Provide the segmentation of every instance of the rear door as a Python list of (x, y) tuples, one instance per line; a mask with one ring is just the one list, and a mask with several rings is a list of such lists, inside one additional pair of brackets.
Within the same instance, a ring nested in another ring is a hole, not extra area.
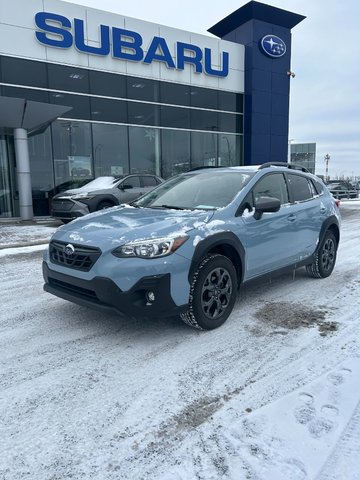
[(327, 216), (327, 209), (321, 198), (322, 196), (318, 194), (311, 179), (303, 175), (294, 173), (287, 173), (286, 176), (288, 184), (292, 211), (295, 218), (293, 223), (295, 230), (295, 242), (297, 254), (296, 261), (302, 260), (310, 255), (315, 251), (322, 225)]

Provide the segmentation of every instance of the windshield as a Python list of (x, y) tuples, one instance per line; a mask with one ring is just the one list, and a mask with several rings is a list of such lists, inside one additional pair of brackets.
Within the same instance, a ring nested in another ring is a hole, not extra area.
[(215, 209), (224, 207), (230, 203), (246, 184), (254, 174), (249, 172), (243, 173), (232, 171), (213, 172), (209, 172), (181, 175), (171, 178), (149, 193), (137, 200), (134, 205), (142, 207), (161, 208), (194, 209)]

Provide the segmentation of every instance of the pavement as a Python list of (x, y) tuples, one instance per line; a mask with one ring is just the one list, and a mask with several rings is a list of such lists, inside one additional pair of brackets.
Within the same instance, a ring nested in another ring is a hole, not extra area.
[(36, 219), (29, 221), (24, 221), (18, 218), (4, 219), (0, 219), (0, 250), (9, 248), (13, 248), (47, 244), (55, 230), (63, 223), (50, 217), (37, 217)]

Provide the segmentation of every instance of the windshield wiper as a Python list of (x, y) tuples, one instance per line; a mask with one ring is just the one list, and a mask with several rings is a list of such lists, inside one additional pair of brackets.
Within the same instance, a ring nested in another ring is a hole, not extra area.
[(168, 205), (164, 204), (162, 205), (150, 206), (150, 208), (164, 208), (178, 210), (190, 210), (192, 209), (187, 207), (183, 207)]

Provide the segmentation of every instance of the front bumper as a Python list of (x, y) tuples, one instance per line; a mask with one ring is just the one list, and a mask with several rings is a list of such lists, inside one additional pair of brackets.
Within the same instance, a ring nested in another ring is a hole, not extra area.
[[(143, 277), (130, 290), (123, 292), (113, 281), (108, 278), (100, 277), (95, 277), (90, 280), (86, 280), (71, 276), (49, 269), (46, 262), (43, 262), (44, 290), (61, 298), (80, 305), (104, 311), (120, 313), (130, 316), (148, 317), (177, 315), (186, 311), (189, 305), (179, 306), (175, 304), (171, 296), (170, 289), (170, 273)], [(151, 303), (147, 301), (145, 293), (149, 291), (154, 292), (155, 300)]]
[(89, 210), (88, 205), (81, 202), (70, 199), (55, 199), (52, 204), (51, 213), (52, 217), (67, 220), (72, 220), (79, 217), (89, 214)]

